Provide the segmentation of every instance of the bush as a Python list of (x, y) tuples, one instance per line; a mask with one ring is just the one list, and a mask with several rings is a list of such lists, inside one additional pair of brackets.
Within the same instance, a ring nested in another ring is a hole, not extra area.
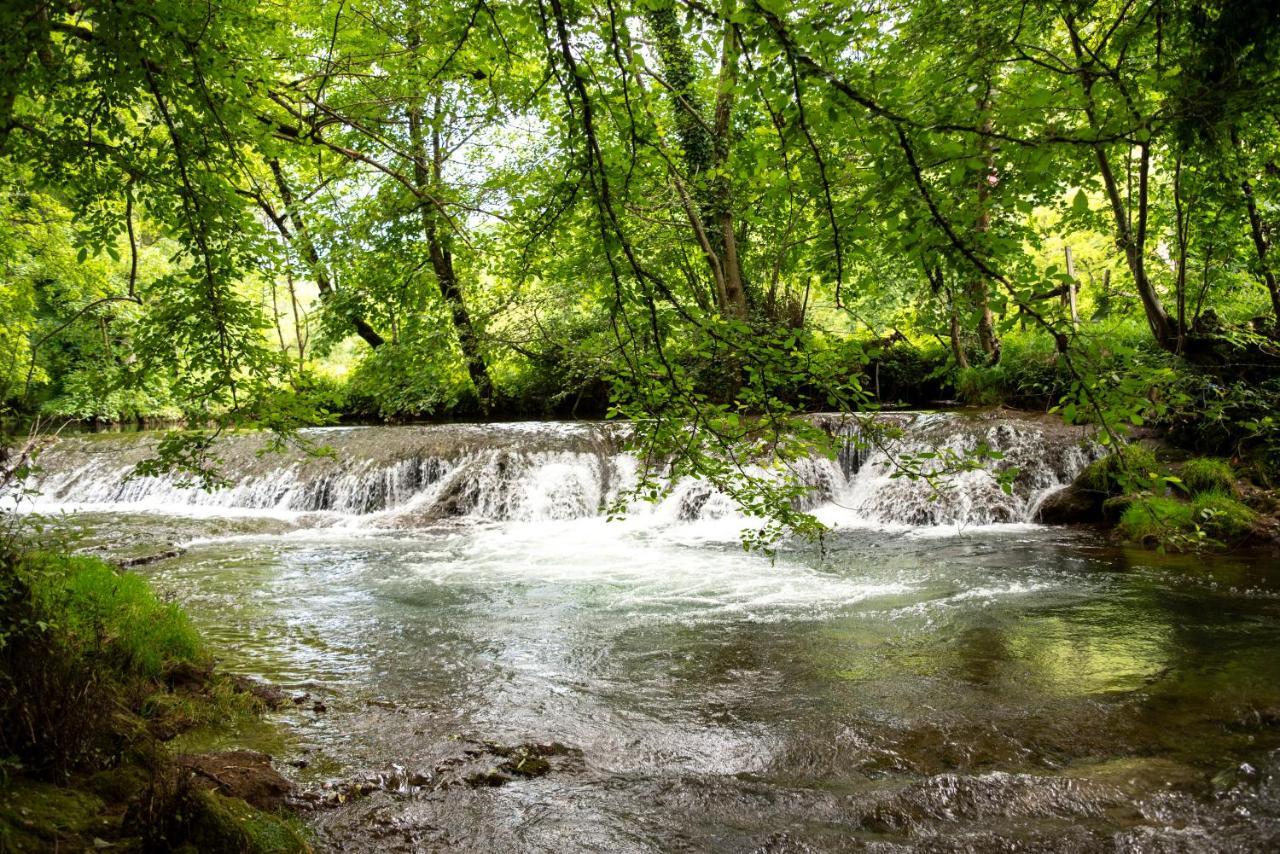
[(1107, 456), (1090, 464), (1079, 476), (1078, 482), (1087, 489), (1110, 495), (1120, 495), (1133, 490), (1135, 486), (1145, 485), (1150, 473), (1159, 469), (1154, 453), (1140, 444), (1129, 444), (1117, 449)]
[(1184, 463), (1180, 472), (1180, 478), (1183, 484), (1192, 495), (1208, 492), (1218, 492), (1232, 495), (1235, 491), (1235, 476), (1229, 464), (1222, 460), (1210, 458), (1194, 458)]
[(1058, 357), (1053, 342), (1040, 335), (1011, 333), (1003, 338), (1001, 364), (993, 366), (975, 366), (957, 371), (952, 380), (956, 395), (964, 403), (977, 406), (1006, 405), (1030, 409), (1047, 409), (1069, 391), (1072, 378)]
[(1007, 402), (1012, 396), (1012, 390), (1007, 387), (1005, 371), (1001, 366), (973, 367), (957, 370), (954, 382), (956, 392), (959, 399), (966, 404), (974, 406), (992, 406)]

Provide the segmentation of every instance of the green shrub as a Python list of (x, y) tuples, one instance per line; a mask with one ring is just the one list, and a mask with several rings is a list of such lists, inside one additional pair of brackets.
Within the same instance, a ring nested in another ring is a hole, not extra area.
[(1214, 491), (1209, 491), (1196, 496), (1192, 505), (1195, 522), (1212, 538), (1226, 542), (1239, 539), (1249, 533), (1257, 515), (1247, 507), (1226, 493)]
[(957, 395), (962, 402), (974, 406), (991, 406), (1005, 403), (1012, 397), (1006, 383), (1006, 373), (1002, 365), (988, 367), (971, 367), (957, 371), (954, 382)]
[(1180, 472), (1180, 480), (1192, 495), (1196, 495), (1207, 492), (1218, 492), (1226, 494), (1233, 494), (1235, 490), (1235, 476), (1229, 464), (1223, 460), (1211, 458), (1194, 458), (1184, 463)]
[(1152, 547), (1173, 545), (1189, 531), (1194, 531), (1192, 504), (1171, 498), (1148, 496), (1134, 500), (1122, 515), (1116, 529), (1121, 538), (1129, 542)]
[(1090, 464), (1079, 476), (1078, 482), (1088, 489), (1110, 495), (1120, 495), (1133, 490), (1135, 486), (1145, 485), (1150, 474), (1159, 468), (1153, 452), (1139, 444), (1130, 444), (1121, 447), (1105, 457)]

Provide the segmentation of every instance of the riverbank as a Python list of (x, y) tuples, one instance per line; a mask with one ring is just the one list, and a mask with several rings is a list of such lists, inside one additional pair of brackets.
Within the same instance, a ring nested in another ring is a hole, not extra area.
[(0, 851), (88, 850), (189, 850), (207, 852), (308, 851), (305, 833), (284, 804), (291, 785), (272, 768), (269, 756), (241, 750), (230, 754), (189, 754), (172, 748), (179, 736), (191, 743), (258, 718), (278, 698), (264, 686), (216, 671), (209, 651), (180, 607), (160, 600), (143, 579), (90, 557), (12, 551), (0, 557), (0, 810)]

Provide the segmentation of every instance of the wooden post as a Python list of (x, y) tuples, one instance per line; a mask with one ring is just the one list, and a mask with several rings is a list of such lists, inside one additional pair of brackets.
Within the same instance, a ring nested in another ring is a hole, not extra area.
[(1077, 300), (1077, 292), (1078, 286), (1075, 272), (1073, 256), (1070, 246), (1065, 246), (1064, 249), (1066, 266), (1066, 270), (1070, 280), (1063, 298), (1064, 305), (1068, 305), (1073, 328), (1078, 328), (1080, 323), (1079, 318)]

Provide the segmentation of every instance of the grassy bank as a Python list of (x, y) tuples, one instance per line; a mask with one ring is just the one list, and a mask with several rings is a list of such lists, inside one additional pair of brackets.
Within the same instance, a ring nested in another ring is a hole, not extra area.
[(178, 757), (166, 744), (179, 733), (234, 724), (261, 713), (265, 705), (242, 681), (214, 672), (209, 655), (180, 607), (160, 600), (143, 579), (91, 558), (9, 550), (0, 555), (0, 851), (88, 850), (303, 851), (308, 847), (295, 819), (279, 809), (279, 799), (262, 810), (213, 784), (188, 757)]

